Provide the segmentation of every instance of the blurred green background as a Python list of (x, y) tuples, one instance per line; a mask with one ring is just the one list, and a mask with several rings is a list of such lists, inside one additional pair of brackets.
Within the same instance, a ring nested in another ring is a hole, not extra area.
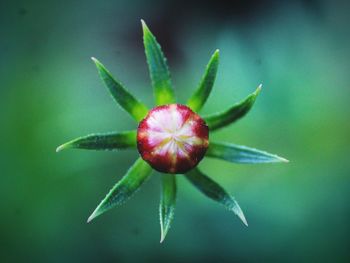
[[(350, 218), (349, 137), (350, 133), (349, 110), (350, 56), (349, 4), (345, 1), (233, 1), (229, 2), (211, 1), (89, 1), (19, 1), (0, 2), (0, 166), (0, 262), (298, 262), (350, 262)], [(183, 103), (196, 86), (211, 54), (218, 47), (222, 53), (217, 81), (203, 114), (222, 110), (254, 91), (258, 84), (263, 83), (263, 90), (254, 108), (243, 120), (211, 135), (212, 139), (253, 146), (289, 158), (290, 164), (239, 165), (206, 158), (199, 166), (236, 197), (245, 213), (249, 223), (248, 229), (232, 214), (202, 195), (180, 176), (177, 207), (174, 223), (164, 243), (160, 245), (158, 210), (160, 183), (157, 174), (125, 205), (106, 214), (89, 225), (85, 220), (116, 181), (120, 179), (138, 155), (134, 149), (121, 152), (100, 152), (73, 150), (55, 154), (55, 147), (69, 139), (94, 132), (132, 129), (136, 127), (132, 119), (112, 101), (99, 79), (90, 57), (96, 56), (139, 98), (151, 107), (153, 100), (142, 43), (141, 18), (145, 20), (158, 39), (167, 55), (179, 101)]]

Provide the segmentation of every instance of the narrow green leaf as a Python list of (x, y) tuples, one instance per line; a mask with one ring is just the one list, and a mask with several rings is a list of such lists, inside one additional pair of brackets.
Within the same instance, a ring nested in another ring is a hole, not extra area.
[(252, 107), (257, 97), (261, 90), (262, 86), (261, 83), (256, 90), (245, 99), (242, 101), (236, 104), (225, 111), (204, 117), (204, 119), (209, 127), (211, 131), (224, 127), (234, 122), (242, 117), (249, 112), (249, 111)]
[(143, 38), (145, 50), (146, 57), (148, 64), (151, 79), (155, 97), (156, 103), (157, 105), (161, 105), (175, 103), (175, 97), (171, 82), (171, 79), (165, 56), (164, 55), (159, 44), (156, 39), (147, 26), (145, 22), (141, 19), (143, 31)]
[(61, 151), (65, 149), (75, 148), (79, 149), (100, 150), (110, 150), (130, 148), (136, 148), (136, 130), (133, 131), (104, 133), (92, 134), (85, 136), (77, 138), (61, 145), (61, 146), (57, 147), (56, 152)]
[(219, 61), (219, 50), (216, 50), (212, 56), (206, 68), (205, 72), (197, 89), (189, 100), (188, 100), (187, 104), (193, 111), (198, 112), (202, 108), (210, 94), (216, 77)]
[(160, 206), (160, 215), (161, 237), (160, 242), (161, 244), (164, 240), (171, 225), (174, 216), (176, 201), (176, 194), (177, 190), (176, 183), (176, 175), (172, 174), (161, 174), (162, 178), (162, 188)]
[(146, 180), (150, 177), (152, 169), (146, 162), (139, 158), (134, 164), (128, 171), (126, 175), (114, 186), (90, 216), (87, 221), (88, 223), (98, 216), (107, 211), (115, 206), (119, 206), (128, 200), (141, 186)]
[(139, 101), (128, 91), (126, 89), (118, 80), (113, 77), (109, 71), (105, 68), (103, 64), (99, 62), (96, 58), (92, 58), (98, 70), (100, 77), (110, 92), (110, 93), (117, 103), (134, 118), (138, 122), (142, 120), (146, 116), (148, 112), (148, 108), (144, 104)]
[(217, 158), (236, 163), (252, 164), (259, 163), (289, 162), (286, 159), (273, 154), (267, 153), (267, 152), (244, 146), (227, 143), (218, 143), (210, 142), (209, 148), (206, 153), (206, 156), (209, 157)]
[(223, 205), (229, 210), (235, 213), (242, 221), (247, 227), (248, 225), (246, 219), (238, 203), (233, 196), (229, 195), (220, 185), (211, 179), (201, 172), (198, 168), (194, 168), (184, 176), (200, 191), (205, 195), (213, 200), (218, 202)]

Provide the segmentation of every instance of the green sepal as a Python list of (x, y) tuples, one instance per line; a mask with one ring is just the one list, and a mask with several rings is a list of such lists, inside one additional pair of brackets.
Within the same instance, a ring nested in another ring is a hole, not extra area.
[(203, 119), (205, 120), (211, 131), (224, 127), (236, 121), (242, 117), (246, 114), (247, 114), (254, 104), (255, 101), (262, 88), (262, 87), (261, 83), (256, 90), (242, 101), (234, 105), (225, 111), (214, 114), (208, 116), (204, 116)]
[(78, 149), (99, 150), (112, 150), (130, 148), (136, 148), (136, 130), (132, 131), (103, 133), (92, 134), (77, 138), (61, 145), (57, 147), (56, 152), (62, 151), (62, 150), (74, 148)]
[(200, 191), (205, 195), (211, 199), (223, 205), (229, 210), (235, 213), (241, 220), (246, 226), (249, 226), (243, 212), (238, 203), (233, 196), (229, 195), (220, 185), (211, 179), (201, 172), (198, 168), (194, 168), (184, 176)]
[(208, 98), (210, 94), (216, 77), (219, 61), (219, 50), (216, 50), (212, 56), (207, 66), (204, 74), (197, 89), (189, 100), (188, 99), (187, 106), (190, 107), (193, 111), (198, 112), (202, 108)]
[(159, 210), (160, 215), (161, 237), (160, 242), (161, 244), (164, 240), (170, 228), (174, 216), (176, 201), (177, 186), (176, 185), (176, 175), (172, 174), (161, 174), (162, 180), (162, 185), (160, 205)]
[(102, 63), (99, 62), (96, 58), (92, 58), (92, 59), (96, 65), (98, 71), (101, 79), (102, 79), (105, 85), (116, 102), (126, 111), (138, 122), (142, 120), (146, 116), (148, 112), (148, 108), (142, 103), (135, 98), (121, 83), (121, 82), (114, 78), (111, 74), (105, 67)]
[(151, 175), (152, 169), (141, 157), (130, 167), (125, 176), (115, 185), (101, 202), (90, 216), (87, 221), (88, 223), (98, 216), (104, 213), (115, 206), (118, 206), (126, 202), (141, 186)]
[(173, 87), (172, 88), (170, 73), (167, 64), (166, 59), (162, 51), (160, 46), (155, 37), (151, 32), (144, 21), (141, 19), (143, 31), (143, 37), (145, 52), (149, 70), (151, 80), (154, 91), (155, 100), (157, 106), (160, 105), (175, 103), (175, 97)]
[(288, 160), (274, 154), (267, 153), (267, 152), (248, 147), (229, 143), (219, 143), (211, 142), (206, 153), (206, 157), (211, 157), (221, 159), (235, 163), (251, 164), (262, 163), (288, 162)]

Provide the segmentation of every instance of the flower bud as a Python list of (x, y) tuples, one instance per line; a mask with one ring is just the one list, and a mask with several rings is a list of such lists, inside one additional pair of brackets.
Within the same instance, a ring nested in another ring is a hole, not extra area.
[(208, 138), (209, 136), (209, 129), (205, 122), (201, 117), (186, 106), (178, 104), (170, 104), (156, 107), (149, 111), (148, 115), (139, 123), (137, 134), (137, 144), (138, 150), (143, 159), (151, 165), (155, 170), (166, 173), (184, 173), (197, 166), (204, 156), (209, 144)]

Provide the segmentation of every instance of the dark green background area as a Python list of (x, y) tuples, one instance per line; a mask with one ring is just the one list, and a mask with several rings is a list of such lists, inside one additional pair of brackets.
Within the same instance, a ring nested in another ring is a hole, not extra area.
[[(0, 262), (298, 262), (350, 262), (350, 218), (349, 105), (350, 31), (349, 4), (344, 1), (233, 1), (229, 4), (217, 1), (56, 1), (4, 1), (0, 2), (0, 222)], [(212, 139), (251, 146), (278, 154), (291, 160), (289, 164), (238, 165), (208, 158), (201, 162), (200, 168), (235, 196), (245, 213), (249, 224), (248, 229), (230, 212), (203, 196), (182, 177), (178, 177), (178, 201), (174, 223), (164, 243), (159, 245), (160, 234), (158, 209), (160, 185), (158, 173), (126, 204), (105, 214), (90, 224), (86, 223), (87, 218), (114, 183), (119, 180), (137, 157), (136, 149), (117, 152), (101, 152), (74, 150), (55, 153), (55, 148), (60, 144), (75, 137), (95, 132), (128, 130), (137, 127), (132, 119), (113, 102), (99, 79), (90, 57), (95, 56), (139, 98), (151, 108), (153, 100), (142, 43), (141, 17), (145, 20), (162, 45), (167, 56), (179, 102), (184, 103), (196, 86), (212, 53), (219, 47), (221, 58), (217, 80), (203, 113), (210, 113), (224, 109), (254, 91), (263, 82), (263, 89), (252, 111), (242, 120), (211, 135)]]

